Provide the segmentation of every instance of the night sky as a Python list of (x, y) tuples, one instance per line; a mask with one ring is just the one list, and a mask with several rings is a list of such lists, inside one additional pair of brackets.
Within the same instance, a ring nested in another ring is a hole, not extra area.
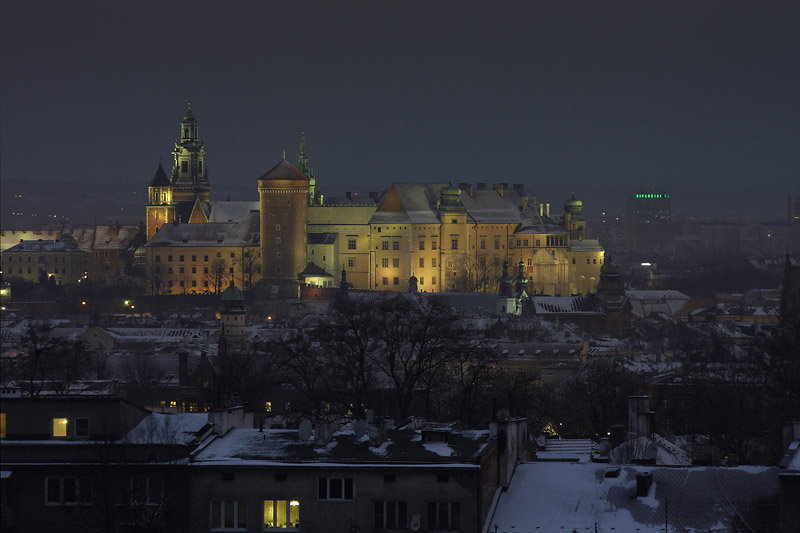
[(257, 199), (256, 180), (285, 153), (295, 163), (301, 129), (306, 131), (309, 156), (320, 188), (328, 195), (375, 190), (394, 181), (522, 182), (538, 199), (560, 204), (573, 191), (594, 209), (622, 209), (625, 195), (652, 187), (672, 194), (674, 211), (778, 216), (784, 194), (800, 192), (800, 2), (751, 1), (516, 2), (512, 3), (430, 2), (23, 2), (5, 2), (0, 19), (2, 58), (2, 115), (0, 147), (3, 180), (109, 185), (143, 195), (161, 157), (169, 169), (179, 121), (190, 97), (199, 122), (215, 199)]

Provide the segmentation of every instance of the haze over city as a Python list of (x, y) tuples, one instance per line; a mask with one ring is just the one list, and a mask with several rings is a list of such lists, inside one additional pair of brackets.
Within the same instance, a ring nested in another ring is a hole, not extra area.
[(207, 148), (210, 177), (217, 199), (256, 199), (255, 180), (283, 155), (295, 162), (302, 130), (306, 131), (308, 152), (320, 189), (331, 196), (354, 190), (362, 194), (400, 181), (521, 182), (540, 200), (560, 204), (573, 191), (586, 202), (587, 213), (622, 211), (624, 198), (636, 191), (655, 189), (672, 193), (675, 214), (712, 214), (779, 217), (783, 196), (798, 193), (798, 141), (800, 137), (798, 3), (787, 2), (617, 2), (607, 3), (543, 2), (493, 5), (446, 3), (414, 6), (382, 3), (239, 3), (237, 10), (216, 2), (197, 2), (188, 7), (160, 2), (93, 4), (19, 2), (5, 7), (2, 19), (2, 136), (3, 224), (8, 225), (12, 193), (48, 192), (47, 206), (38, 216), (74, 212), (79, 199), (99, 185), (106, 200), (82, 209), (82, 215), (142, 217), (136, 209), (160, 160), (169, 168), (179, 119), (191, 98)]

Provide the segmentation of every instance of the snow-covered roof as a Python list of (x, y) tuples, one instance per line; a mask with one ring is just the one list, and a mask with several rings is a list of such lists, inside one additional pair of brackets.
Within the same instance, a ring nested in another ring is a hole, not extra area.
[(430, 446), (431, 443), (423, 443), (420, 430), (403, 429), (389, 430), (387, 440), (377, 447), (369, 447), (369, 437), (363, 436), (357, 437), (351, 429), (336, 432), (332, 440), (322, 447), (316, 447), (313, 436), (306, 441), (300, 441), (298, 430), (250, 429), (232, 429), (228, 433), (212, 442), (195, 456), (194, 462), (198, 464), (259, 464), (279, 462), (284, 463), (334, 463), (359, 465), (389, 462), (398, 464), (421, 463), (440, 464), (463, 463), (474, 464), (490, 439), (489, 431), (452, 431), (445, 446)]
[[(618, 477), (604, 477), (609, 465), (590, 463), (539, 462), (519, 464), (507, 492), (502, 493), (494, 513), (488, 520), (489, 530), (501, 532), (522, 531), (596, 531), (609, 531), (654, 533), (663, 531), (666, 511), (671, 530), (678, 524), (686, 532), (728, 532), (736, 516), (747, 506), (778, 496), (778, 468), (762, 467), (715, 468), (700, 467), (688, 468), (622, 467)], [(636, 498), (636, 474), (651, 472), (654, 479), (647, 496)]]
[(258, 201), (221, 201), (219, 202), (210, 202), (210, 207), (209, 222), (239, 222), (252, 212), (260, 212), (260, 206)]
[(125, 443), (146, 444), (183, 444), (187, 445), (199, 443), (202, 431), (207, 426), (209, 417), (207, 413), (177, 413), (171, 414), (151, 413), (137, 424), (121, 441)]
[(145, 246), (149, 247), (166, 246), (174, 247), (185, 246), (193, 247), (198, 246), (219, 246), (223, 247), (256, 245), (259, 241), (260, 230), (259, 225), (259, 213), (247, 213), (239, 222), (212, 222), (201, 224), (188, 223), (172, 224), (165, 224), (161, 226), (155, 235)]
[(533, 296), (534, 311), (537, 315), (546, 314), (600, 314), (602, 312), (593, 296)]

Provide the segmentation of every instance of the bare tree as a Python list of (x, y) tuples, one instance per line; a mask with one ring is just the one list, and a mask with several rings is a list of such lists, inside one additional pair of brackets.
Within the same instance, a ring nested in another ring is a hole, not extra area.
[(238, 266), (240, 278), (240, 285), (244, 290), (248, 290), (252, 288), (258, 260), (258, 248), (250, 246), (242, 246), (240, 250), (236, 254), (232, 262), (233, 266)]
[(32, 324), (27, 327), (21, 341), (21, 355), (15, 371), (18, 380), (24, 384), (24, 390), (32, 397), (36, 397), (47, 387), (51, 387), (56, 394), (66, 393), (70, 385), (82, 378), (89, 373), (91, 363), (82, 343), (61, 338), (52, 335), (52, 328), (46, 324)]
[(211, 261), (208, 272), (206, 272), (206, 279), (214, 294), (219, 294), (225, 287), (225, 272), (227, 267), (227, 263), (225, 259), (221, 257), (217, 257)]

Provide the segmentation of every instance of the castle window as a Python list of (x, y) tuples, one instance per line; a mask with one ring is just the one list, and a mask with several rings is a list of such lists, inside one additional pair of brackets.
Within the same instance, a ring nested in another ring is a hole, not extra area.
[(400, 262), (399, 258), (394, 258), (393, 261), (393, 266), (394, 268), (398, 268), (400, 266), (399, 262)]
[(348, 239), (348, 249), (351, 250), (356, 250), (356, 239)]
[(181, 164), (181, 172), (183, 173), (187, 173), (188, 171), (188, 162), (186, 161), (182, 161)]
[(538, 239), (534, 242), (536, 242), (536, 246), (539, 247), (540, 245), (540, 241), (541, 243), (540, 239)]
[(275, 226), (275, 230), (278, 231), (282, 230), (281, 229), (281, 227), (279, 224)]
[(197, 257), (196, 255), (192, 255), (192, 262), (196, 262), (197, 261)]
[(451, 241), (451, 249), (453, 250), (457, 250), (458, 248), (458, 238), (452, 238)]
[(382, 258), (382, 267), (384, 268), (388, 268), (389, 264), (389, 259), (387, 258)]
[(530, 246), (529, 245), (529, 241), (528, 239), (524, 239), (523, 244), (526, 247)]
[(210, 267), (206, 266), (204, 268), (204, 274), (208, 274), (209, 272), (209, 268)]
[(437, 250), (437, 242), (436, 240), (432, 240), (431, 249), (433, 250)]
[(173, 260), (173, 256), (172, 255), (168, 255), (167, 261), (170, 262), (174, 261)]
[(384, 250), (389, 250), (389, 241), (387, 240), (383, 240), (381, 246), (383, 251)]
[(388, 277), (383, 277), (382, 280), (382, 285), (388, 285)]
[(202, 175), (202, 169), (203, 165), (202, 161), (199, 161), (198, 164), (198, 170)]
[(436, 258), (432, 258), (431, 263), (433, 268), (437, 267), (437, 260)]
[(197, 282), (196, 280), (192, 280), (192, 287), (197, 287)]
[(420, 268), (424, 268), (424, 258), (420, 258), (419, 261), (419, 266)]
[(588, 264), (590, 264), (590, 258), (587, 257), (586, 262)]
[(275, 270), (277, 274), (280, 274), (282, 271), (281, 267), (279, 265)]
[(436, 285), (437, 282), (436, 277), (437, 276), (433, 276), (431, 281), (432, 285)]
[(425, 241), (424, 239), (420, 239), (419, 242), (419, 250), (425, 250)]
[(424, 285), (424, 277), (421, 276), (419, 279), (420, 285)]
[(276, 258), (281, 258), (281, 252), (276, 252)]
[(349, 258), (348, 261), (348, 267), (351, 268), (355, 267), (355, 259), (353, 258)]
[(182, 279), (179, 283), (180, 288), (181, 287), (184, 287), (184, 282)]
[[(276, 237), (275, 241), (277, 245), (281, 243), (281, 237)], [(312, 251), (312, 256), (313, 254), (313, 249)]]
[(454, 224), (456, 224), (458, 222), (457, 219), (451, 219), (451, 223)]
[(595, 257), (593, 260), (593, 264), (597, 264), (597, 260)]
[(527, 261), (527, 266), (532, 266), (532, 259), (529, 258)]
[(204, 255), (204, 261), (207, 262), (209, 261), (209, 257), (208, 255)]
[(230, 255), (231, 258), (234, 259), (235, 259), (235, 252), (231, 252)]
[(179, 261), (182, 262), (184, 261), (184, 256), (182, 255), (179, 256)]
[(485, 257), (481, 257), (480, 260), (480, 266), (482, 267), (486, 267), (486, 259)]
[(234, 274), (234, 268), (232, 265), (229, 269), (229, 273), (232, 274)]
[(173, 273), (173, 267), (168, 267), (168, 273), (171, 273), (169, 274)]
[(521, 246), (521, 239), (517, 239), (516, 242), (516, 246), (519, 247)]
[(495, 239), (494, 242), (494, 248), (495, 250), (499, 250), (500, 248), (500, 241), (499, 239)]
[(184, 272), (184, 267), (180, 267), (179, 269), (179, 273), (183, 274)]
[(576, 260), (574, 257), (572, 260), (572, 264), (576, 264)]
[(480, 248), (481, 250), (485, 250), (486, 248), (486, 243), (485, 239), (481, 239), (480, 244)]
[(392, 249), (395, 250), (400, 250), (400, 241), (398, 240), (394, 240), (392, 243)]

